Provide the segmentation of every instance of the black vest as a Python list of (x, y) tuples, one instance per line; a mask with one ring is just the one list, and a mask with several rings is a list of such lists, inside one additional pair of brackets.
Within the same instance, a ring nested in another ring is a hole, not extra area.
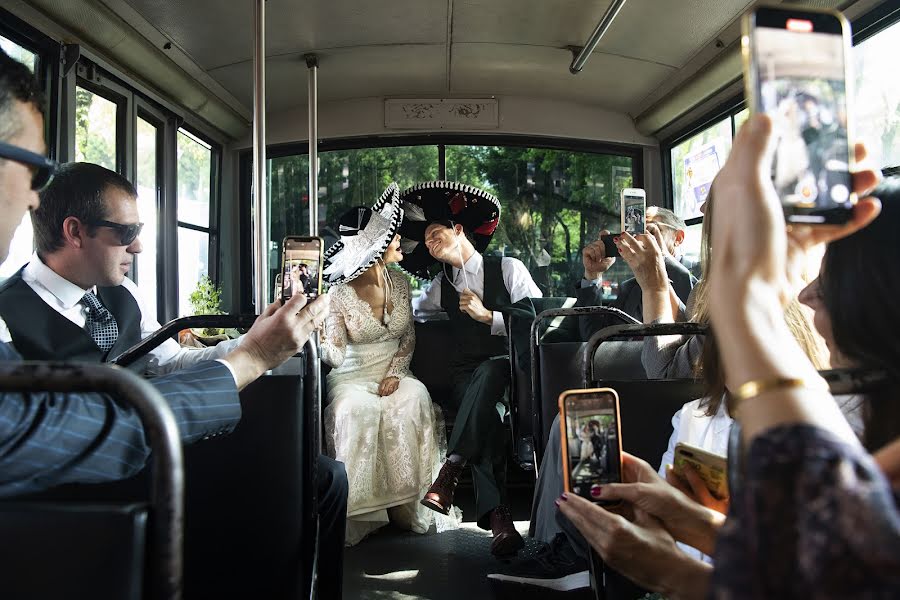
[(106, 353), (100, 350), (87, 332), (56, 311), (40, 298), (22, 278), (22, 269), (0, 286), (0, 315), (8, 327), (13, 345), (25, 360), (103, 362), (111, 360), (141, 340), (140, 320), (141, 316), (140, 309), (132, 294), (122, 286), (98, 287), (97, 294), (101, 302), (113, 315), (117, 321), (119, 332), (115, 345)]
[[(441, 306), (447, 313), (451, 322), (457, 354), (450, 367), (466, 369), (472, 368), (490, 357), (508, 354), (507, 337), (491, 335), (491, 326), (473, 319), (459, 309), (459, 295), (449, 279), (445, 268), (444, 276), (445, 280), (441, 286)], [(483, 257), (484, 265), (484, 294), (481, 302), (488, 310), (500, 311), (512, 305), (510, 295), (505, 285), (501, 265), (502, 257)]]

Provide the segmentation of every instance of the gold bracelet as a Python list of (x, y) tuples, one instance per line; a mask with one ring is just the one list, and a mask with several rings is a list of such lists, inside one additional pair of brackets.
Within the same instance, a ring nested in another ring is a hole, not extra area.
[(828, 391), (828, 387), (827, 383), (820, 379), (811, 380), (802, 378), (773, 377), (768, 379), (760, 379), (748, 381), (741, 385), (733, 392), (730, 395), (733, 401), (737, 402), (746, 400), (774, 390), (786, 390), (798, 388), (807, 388), (819, 391)]

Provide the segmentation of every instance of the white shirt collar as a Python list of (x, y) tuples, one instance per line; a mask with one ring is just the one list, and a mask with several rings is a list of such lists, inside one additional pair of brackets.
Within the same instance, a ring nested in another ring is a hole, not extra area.
[(35, 253), (23, 272), (23, 278), (27, 283), (29, 279), (38, 283), (56, 297), (63, 309), (70, 309), (76, 305), (88, 291), (73, 283), (58, 274), (46, 265)]
[[(467, 273), (475, 275), (480, 271), (483, 265), (483, 258), (481, 254), (476, 251), (470, 257), (463, 266)], [(455, 278), (458, 274), (460, 270), (453, 266), (453, 274)]]

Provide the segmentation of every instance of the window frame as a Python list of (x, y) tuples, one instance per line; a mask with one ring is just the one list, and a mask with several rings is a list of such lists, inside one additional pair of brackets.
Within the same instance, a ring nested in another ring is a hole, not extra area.
[[(580, 139), (509, 134), (475, 133), (441, 133), (398, 135), (377, 135), (327, 139), (319, 141), (318, 152), (323, 152), (406, 146), (436, 146), (438, 150), (438, 177), (443, 180), (446, 175), (446, 146), (498, 146), (534, 148), (596, 154), (613, 154), (630, 158), (632, 162), (632, 182), (637, 187), (644, 187), (645, 175), (644, 146), (633, 144), (624, 144)], [(253, 160), (252, 148), (245, 148), (238, 152), (239, 175), (238, 181), (239, 239), (240, 255), (238, 269), (239, 281), (250, 281), (253, 276), (252, 226), (250, 217), (252, 210), (251, 188)], [(308, 142), (290, 142), (266, 147), (266, 160), (293, 156), (308, 155)], [(242, 312), (253, 312), (254, 304), (251, 286), (240, 286), (239, 305)]]
[[(671, 152), (674, 147), (694, 135), (728, 116), (732, 121), (732, 140), (734, 136), (734, 116), (748, 106), (742, 92), (728, 99), (712, 108), (703, 115), (672, 135), (660, 141), (661, 163), (664, 181), (664, 200), (668, 208), (674, 209), (673, 171), (671, 161)], [(900, 21), (900, 7), (893, 3), (885, 3), (862, 15), (853, 21), (851, 25), (852, 35), (851, 46), (855, 46), (888, 28)], [(689, 226), (703, 221), (703, 216), (685, 220)], [(900, 174), (900, 165), (885, 170), (887, 174)]]

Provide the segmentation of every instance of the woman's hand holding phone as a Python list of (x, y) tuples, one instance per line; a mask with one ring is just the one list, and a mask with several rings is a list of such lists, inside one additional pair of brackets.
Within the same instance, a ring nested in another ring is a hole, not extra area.
[(724, 521), (724, 513), (714, 512), (701, 505), (662, 479), (648, 463), (632, 455), (623, 452), (623, 484), (606, 484), (600, 488), (598, 498), (610, 501), (625, 501), (623, 512), (627, 516), (628, 507), (637, 508), (658, 519), (676, 540), (687, 544), (711, 555), (719, 527)]

